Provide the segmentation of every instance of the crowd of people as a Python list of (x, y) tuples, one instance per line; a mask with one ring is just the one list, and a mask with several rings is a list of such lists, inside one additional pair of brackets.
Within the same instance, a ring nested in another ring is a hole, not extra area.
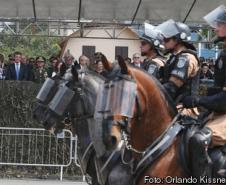
[[(72, 65), (76, 65), (78, 69), (83, 69), (90, 65), (90, 60), (87, 56), (83, 55), (79, 56), (78, 63), (71, 54), (66, 53), (62, 60), (57, 56), (53, 55), (47, 60), (44, 56), (39, 56), (35, 58), (31, 57), (29, 58), (21, 53), (20, 52), (16, 52), (8, 56), (8, 60), (5, 60), (4, 56), (0, 53), (0, 80), (18, 80), (33, 81), (39, 83), (43, 83), (47, 77), (51, 77), (58, 73), (60, 73), (60, 69), (63, 64), (66, 70), (68, 68)], [(214, 63), (213, 59), (205, 59), (200, 56), (201, 66), (200, 79), (214, 79)], [(145, 62), (139, 52), (133, 54), (132, 59), (127, 57), (126, 61), (130, 64), (139, 68), (145, 69)], [(95, 72), (102, 73), (104, 69), (101, 61), (97, 61), (95, 65)]]
[[(78, 61), (74, 59), (74, 57), (68, 52), (61, 58), (55, 55), (54, 55), (47, 59), (43, 56), (31, 57), (30, 58), (26, 56), (20, 52), (16, 52), (7, 56), (9, 57), (6, 59), (3, 54), (0, 54), (0, 80), (11, 80), (28, 81), (32, 81), (38, 83), (43, 83), (47, 77), (52, 77), (59, 73), (59, 74), (68, 69), (73, 65), (75, 65), (77, 69), (81, 69), (85, 70), (90, 64), (90, 60), (87, 56), (83, 55), (79, 57)], [(97, 73), (101, 73), (103, 70), (103, 66), (101, 62), (94, 63), (94, 69)]]

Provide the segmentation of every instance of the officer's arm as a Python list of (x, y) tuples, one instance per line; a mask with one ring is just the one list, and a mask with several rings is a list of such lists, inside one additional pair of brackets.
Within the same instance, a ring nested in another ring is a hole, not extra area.
[[(216, 91), (214, 95), (210, 96), (208, 96), (200, 97), (198, 104), (210, 110), (218, 112), (226, 112), (226, 68), (225, 70), (225, 75), (224, 80), (225, 78), (224, 86), (222, 88), (218, 88), (218, 92)], [(223, 57), (223, 61), (226, 62), (226, 55), (224, 59)]]
[(204, 107), (209, 110), (219, 112), (226, 112), (226, 91), (221, 91), (221, 92), (216, 94), (212, 96), (206, 96), (200, 97), (199, 101), (198, 102), (199, 105)]
[(187, 54), (182, 54), (182, 55), (178, 57), (178, 61), (171, 74), (171, 76), (169, 82), (166, 84), (164, 84), (165, 87), (168, 91), (170, 95), (174, 98), (177, 96), (177, 93), (180, 87), (182, 87), (188, 80), (188, 79), (193, 77), (196, 76), (198, 71), (199, 71), (199, 67), (197, 59), (193, 55), (189, 54), (185, 53)]
[(189, 71), (193, 70), (188, 68), (192, 68), (192, 65), (189, 64), (189, 59), (187, 55), (181, 55), (180, 57), (179, 55), (178, 61), (173, 70), (171, 73), (171, 76), (168, 82), (164, 84), (164, 86), (168, 92), (171, 96), (173, 98), (175, 98), (180, 87), (182, 87), (187, 80), (189, 76)]
[(167, 91), (168, 93), (173, 99), (176, 98), (177, 94), (177, 93), (179, 89), (184, 83), (183, 81), (176, 77), (172, 76), (171, 76), (168, 82), (164, 84), (163, 85)]
[[(226, 52), (224, 51), (223, 50), (220, 54), (219, 59), (220, 57), (223, 62), (222, 67), (224, 68), (225, 72), (224, 71), (224, 76), (223, 78), (225, 79), (223, 88), (225, 92), (226, 90)], [(209, 87), (207, 90), (207, 96), (211, 96), (216, 94), (222, 92), (222, 87), (216, 86), (212, 86), (214, 87)]]

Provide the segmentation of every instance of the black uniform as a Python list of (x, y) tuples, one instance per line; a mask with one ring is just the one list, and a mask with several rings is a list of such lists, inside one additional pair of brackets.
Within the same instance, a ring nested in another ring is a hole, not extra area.
[(211, 111), (220, 112), (226, 112), (226, 51), (222, 51), (216, 61), (215, 68), (215, 76), (214, 87), (208, 89), (208, 94), (211, 96), (206, 96), (200, 97), (198, 104), (206, 108)]
[[(187, 49), (189, 50), (184, 50), (175, 55), (173, 53), (171, 56), (167, 61), (165, 66), (164, 68), (164, 72), (163, 77), (164, 75), (163, 82), (164, 86), (172, 98), (176, 98), (180, 95), (186, 96), (187, 95), (194, 95), (198, 93), (199, 75), (199, 71), (194, 77), (190, 78), (188, 74), (189, 66), (189, 59), (190, 61), (188, 54), (194, 55), (193, 56), (197, 59), (195, 60), (199, 61), (195, 51), (191, 50)], [(185, 83), (181, 86), (183, 87), (178, 87), (175, 83), (169, 80), (171, 76), (172, 76), (184, 82)]]

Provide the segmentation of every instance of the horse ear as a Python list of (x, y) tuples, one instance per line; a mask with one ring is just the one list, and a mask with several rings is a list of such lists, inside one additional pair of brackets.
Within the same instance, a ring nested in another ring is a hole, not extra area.
[(61, 62), (63, 63), (60, 63), (59, 69), (59, 73), (61, 77), (64, 76), (65, 72), (66, 74), (66, 67), (65, 63)]
[(121, 69), (121, 73), (124, 74), (128, 74), (128, 69), (127, 65), (122, 56), (118, 55), (120, 56), (117, 56), (118, 60), (118, 63)]
[(112, 70), (112, 64), (109, 62), (104, 54), (100, 52), (96, 52), (98, 53), (95, 53), (95, 58), (98, 62), (98, 60), (101, 61), (105, 70), (110, 71)]
[(71, 67), (71, 72), (73, 76), (73, 78), (77, 83), (79, 80), (79, 75), (77, 70), (75, 66), (73, 64)]

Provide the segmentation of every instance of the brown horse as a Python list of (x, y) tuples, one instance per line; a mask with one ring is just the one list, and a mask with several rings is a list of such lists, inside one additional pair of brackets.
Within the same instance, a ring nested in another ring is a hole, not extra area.
[[(118, 135), (122, 128), (120, 122), (129, 120), (128, 121), (130, 140), (130, 144), (133, 149), (133, 157), (134, 161), (139, 162), (141, 158), (141, 153), (151, 145), (159, 136), (165, 132), (170, 125), (171, 122), (177, 113), (175, 107), (171, 106), (162, 89), (160, 84), (153, 78), (143, 71), (137, 68), (131, 67), (126, 65), (123, 60), (119, 58), (119, 63), (121, 70), (121, 75), (126, 76), (127, 79), (134, 79), (137, 86), (137, 94), (138, 100), (136, 103), (138, 102), (139, 106), (137, 106), (133, 109), (134, 115), (130, 120), (128, 117), (121, 115), (114, 115), (109, 118), (113, 120), (112, 130), (111, 134), (112, 138), (116, 139), (121, 138)], [(160, 156), (147, 168), (145, 170), (136, 182), (137, 185), (141, 185), (150, 183), (153, 184), (160, 184), (160, 180), (162, 184), (177, 184), (171, 177), (187, 177), (187, 175), (183, 169), (181, 163), (179, 159), (178, 148), (179, 144), (180, 136), (176, 136), (171, 146)], [(104, 62), (104, 66), (107, 71), (111, 71), (111, 66)], [(118, 97), (113, 97), (116, 99)]]

